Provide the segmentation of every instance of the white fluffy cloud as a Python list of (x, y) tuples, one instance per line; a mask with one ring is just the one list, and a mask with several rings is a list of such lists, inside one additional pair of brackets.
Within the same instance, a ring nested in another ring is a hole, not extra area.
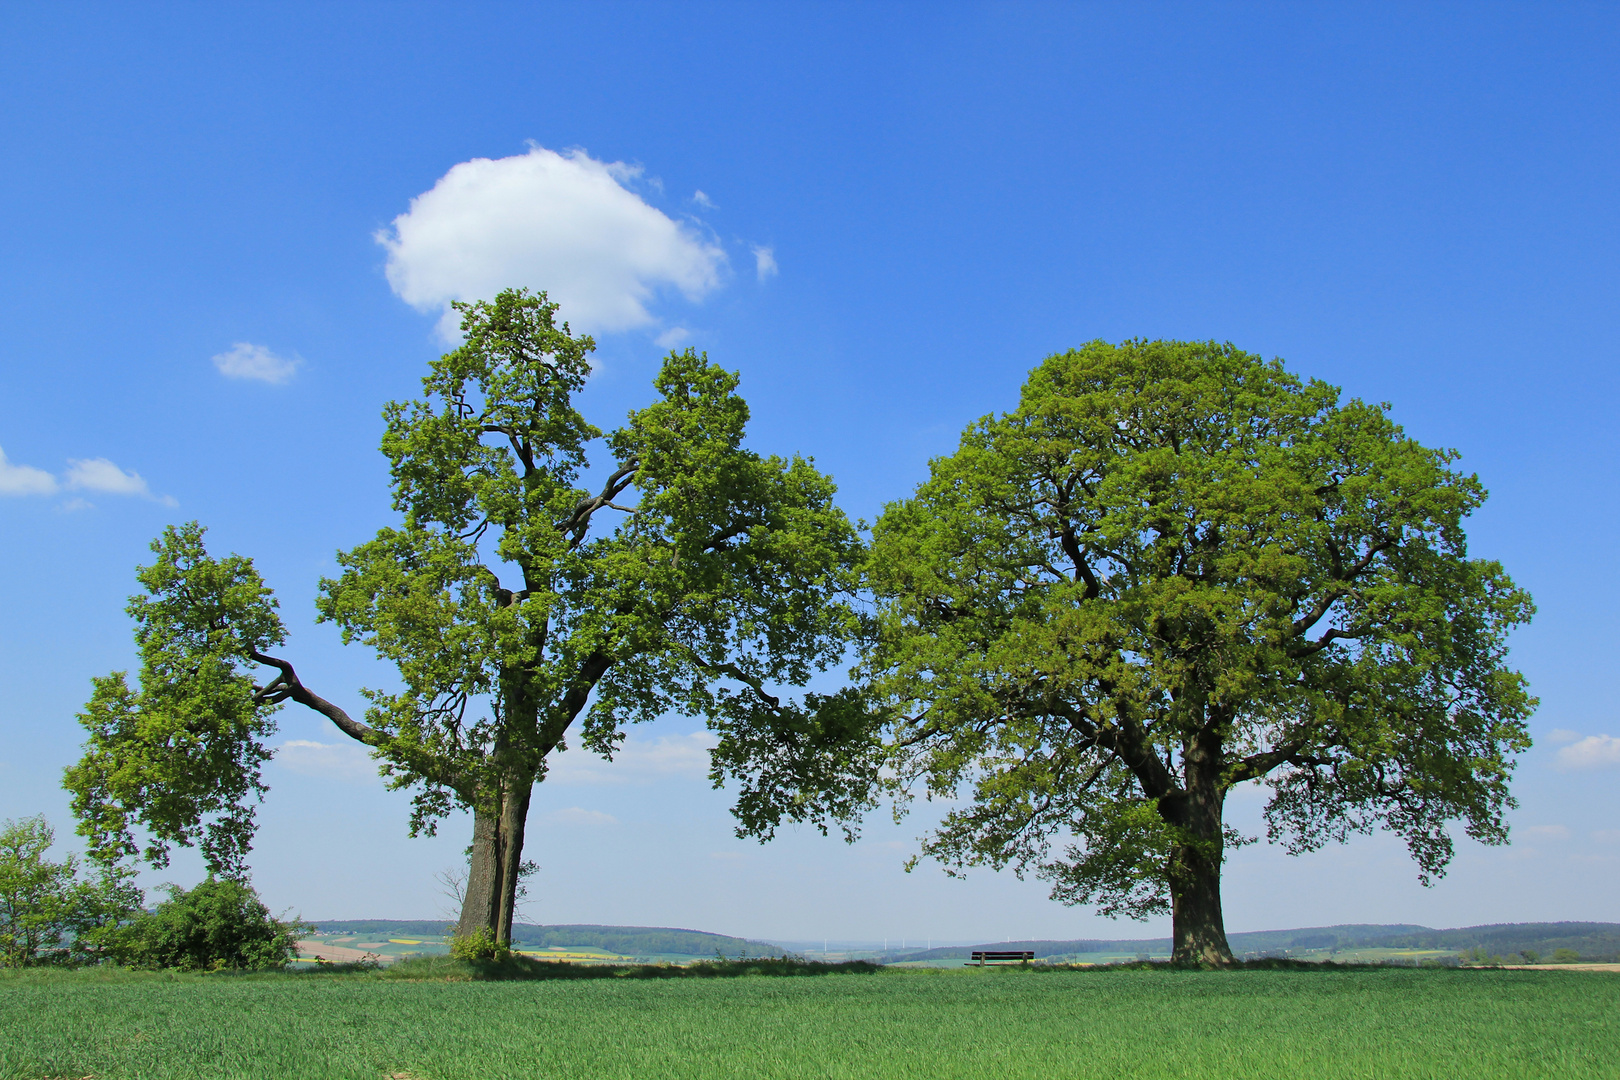
[(779, 268), (774, 255), (774, 248), (767, 246), (754, 246), (751, 251), (755, 255), (757, 279), (762, 282), (779, 274)]
[(260, 381), (271, 384), (280, 384), (290, 379), (301, 363), (301, 359), (296, 357), (288, 358), (279, 356), (264, 346), (238, 341), (227, 351), (216, 355), (211, 359), (217, 369), (228, 378)]
[(50, 472), (29, 466), (12, 464), (0, 448), (0, 495), (17, 496), (54, 494), (59, 487), (56, 479)]
[[(527, 154), (493, 160), (480, 158), (457, 164), (375, 238), (388, 252), (386, 276), (397, 295), (420, 310), (446, 310), (452, 300), (488, 299), (505, 287), (543, 288), (575, 329), (610, 332), (654, 324), (647, 305), (660, 289), (675, 289), (695, 302), (719, 286), (727, 260), (724, 251), (691, 226), (668, 218), (625, 185), (639, 175), (640, 168), (595, 160), (581, 149), (560, 153), (534, 145)], [(447, 309), (439, 327), (448, 339), (455, 335), (459, 317)]]
[(1620, 766), (1620, 739), (1607, 735), (1590, 735), (1559, 749), (1556, 760), (1559, 766), (1569, 770), (1586, 770)]

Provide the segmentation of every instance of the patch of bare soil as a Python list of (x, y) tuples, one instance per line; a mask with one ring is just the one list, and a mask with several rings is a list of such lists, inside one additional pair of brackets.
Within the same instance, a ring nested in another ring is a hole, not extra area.
[(310, 960), (320, 958), (332, 963), (355, 963), (372, 960), (390, 963), (398, 959), (397, 955), (379, 953), (339, 946), (312, 940), (301, 940), (297, 942), (299, 959)]

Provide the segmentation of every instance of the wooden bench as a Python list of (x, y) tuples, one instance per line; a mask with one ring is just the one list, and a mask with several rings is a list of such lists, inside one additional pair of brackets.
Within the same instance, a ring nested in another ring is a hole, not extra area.
[(976, 964), (981, 967), (987, 964), (1016, 963), (1027, 963), (1035, 959), (1034, 951), (972, 951), (970, 964)]

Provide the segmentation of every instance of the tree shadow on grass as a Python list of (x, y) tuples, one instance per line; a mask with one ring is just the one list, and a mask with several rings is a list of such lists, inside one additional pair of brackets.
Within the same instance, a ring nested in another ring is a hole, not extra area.
[(882, 970), (882, 965), (865, 961), (819, 963), (787, 958), (766, 958), (706, 961), (687, 965), (653, 964), (618, 965), (569, 963), (537, 960), (517, 954), (500, 960), (471, 961), (445, 956), (415, 957), (399, 961), (378, 973), (379, 978), (412, 980), (495, 981), (564, 979), (676, 979), (729, 978), (750, 976), (793, 977), (845, 974), (871, 974)]

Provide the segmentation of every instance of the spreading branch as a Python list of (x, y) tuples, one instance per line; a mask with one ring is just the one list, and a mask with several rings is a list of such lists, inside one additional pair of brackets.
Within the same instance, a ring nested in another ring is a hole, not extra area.
[(253, 649), (248, 655), (257, 663), (276, 668), (279, 673), (267, 686), (255, 689), (255, 700), (270, 704), (278, 704), (287, 700), (292, 700), (327, 717), (345, 734), (355, 740), (378, 749), (391, 745), (391, 741), (386, 735), (367, 725), (351, 718), (345, 710), (311, 691), (300, 680), (291, 663)]

